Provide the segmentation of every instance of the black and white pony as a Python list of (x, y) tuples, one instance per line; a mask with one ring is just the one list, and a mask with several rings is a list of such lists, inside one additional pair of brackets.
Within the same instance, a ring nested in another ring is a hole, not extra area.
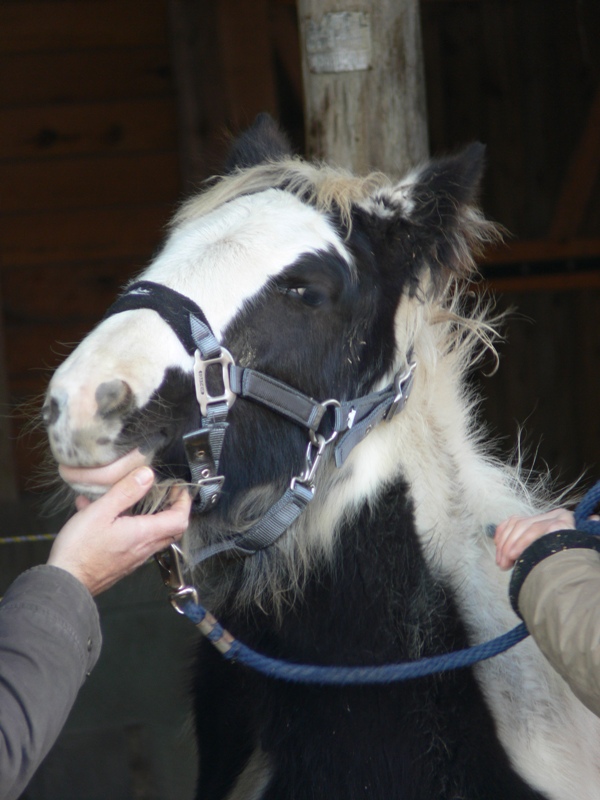
[[(457, 156), (431, 161), (396, 183), (379, 174), (361, 178), (291, 157), (284, 138), (270, 119), (263, 116), (234, 146), (225, 175), (180, 209), (162, 251), (140, 277), (193, 300), (237, 365), (257, 371), (319, 401), (361, 398), (386, 387), (414, 362), (412, 393), (402, 411), (363, 429), (355, 447), (336, 465), (332, 448), (325, 448), (309, 506), (272, 545), (247, 558), (225, 551), (199, 566), (194, 577), (203, 601), (238, 638), (264, 653), (302, 663), (364, 665), (412, 660), (484, 641), (512, 628), (518, 621), (508, 604), (506, 576), (497, 569), (487, 528), (510, 515), (536, 510), (541, 502), (520, 480), (518, 471), (494, 460), (481, 436), (465, 377), (494, 333), (481, 304), (466, 312), (467, 284), (476, 251), (498, 234), (473, 205), (482, 167), (482, 147), (472, 146)], [(581, 705), (528, 640), (503, 655), (470, 669), (379, 687), (341, 688), (296, 685), (272, 680), (223, 659), (207, 642), (201, 644), (195, 681), (200, 770), (198, 797), (204, 800), (352, 800), (356, 798), (446, 800), (546, 798), (569, 800), (600, 798), (600, 721)], [(191, 480), (181, 438), (201, 426), (192, 373), (194, 360), (175, 329), (150, 307), (108, 315), (56, 372), (49, 387), (45, 415), (52, 449), (63, 476), (77, 491), (100, 492), (92, 477), (107, 464), (151, 462), (166, 482)], [(304, 471), (309, 438), (305, 427), (261, 403), (240, 395), (229, 409), (219, 468), (225, 482), (214, 508), (193, 515), (186, 545), (192, 554), (253, 526)], [(90, 481), (69, 478), (89, 468)]]

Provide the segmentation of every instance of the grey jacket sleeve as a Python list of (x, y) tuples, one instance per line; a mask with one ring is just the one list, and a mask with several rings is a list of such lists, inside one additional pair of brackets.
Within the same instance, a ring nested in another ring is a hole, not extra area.
[(600, 717), (600, 538), (575, 531), (564, 531), (542, 537), (525, 550), (521, 559), (517, 562), (511, 583), (511, 596), (517, 610), (540, 649), (582, 702)]
[(101, 643), (101, 637), (98, 612), (94, 600), (82, 583), (65, 570), (47, 565), (33, 568), (19, 576), (9, 588), (0, 604), (0, 800), (13, 800), (19, 796), (60, 733), (82, 684), (98, 659)]

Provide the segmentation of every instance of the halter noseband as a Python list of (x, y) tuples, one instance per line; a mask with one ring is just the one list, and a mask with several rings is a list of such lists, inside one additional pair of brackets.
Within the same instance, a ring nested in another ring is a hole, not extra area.
[[(232, 356), (216, 339), (204, 314), (193, 300), (164, 285), (148, 281), (141, 281), (131, 284), (108, 310), (104, 318), (129, 310), (150, 309), (159, 314), (174, 331), (189, 354), (194, 357), (194, 379), (203, 427), (184, 436), (183, 440), (193, 482), (198, 486), (197, 509), (200, 513), (211, 510), (218, 501), (225, 477), (219, 474), (219, 459), (228, 424), (227, 413), (238, 396), (257, 402), (307, 429), (309, 438), (303, 473), (293, 479), (283, 495), (249, 531), (201, 549), (193, 559), (195, 565), (218, 553), (232, 550), (244, 556), (251, 555), (273, 544), (297, 518), (314, 496), (314, 480), (326, 448), (333, 444), (336, 467), (341, 467), (352, 450), (383, 420), (389, 421), (404, 408), (412, 386), (416, 362), (409, 356), (406, 368), (395, 376), (393, 383), (384, 389), (349, 401), (328, 400), (320, 402), (277, 379), (254, 370), (236, 365)], [(220, 369), (222, 390), (214, 394), (209, 386), (209, 373)], [(319, 431), (328, 410), (332, 419), (328, 434)]]

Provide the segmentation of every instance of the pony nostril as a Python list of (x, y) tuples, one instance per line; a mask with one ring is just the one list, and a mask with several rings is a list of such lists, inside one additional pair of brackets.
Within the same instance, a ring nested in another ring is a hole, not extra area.
[(55, 424), (60, 415), (60, 405), (57, 399), (52, 397), (45, 403), (42, 409), (42, 417), (45, 425), (48, 427)]
[(95, 398), (97, 403), (97, 413), (102, 417), (107, 417), (117, 415), (124, 416), (132, 407), (134, 403), (134, 396), (129, 384), (124, 381), (119, 379), (114, 379), (116, 380), (104, 382), (98, 386), (95, 394)]

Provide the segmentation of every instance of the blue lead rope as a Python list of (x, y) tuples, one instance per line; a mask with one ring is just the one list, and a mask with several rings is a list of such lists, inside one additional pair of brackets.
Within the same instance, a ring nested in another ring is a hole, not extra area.
[(600, 481), (598, 481), (586, 494), (574, 511), (575, 521), (575, 525), (577, 529), (589, 534), (600, 535), (600, 521), (588, 519), (596, 510), (600, 505)]
[(502, 653), (528, 636), (528, 631), (523, 623), (506, 633), (490, 641), (462, 650), (409, 662), (372, 666), (327, 666), (298, 664), (260, 654), (233, 637), (199, 604), (188, 602), (182, 608), (183, 613), (200, 628), (202, 632), (217, 648), (227, 660), (239, 662), (269, 677), (296, 683), (327, 685), (362, 685), (385, 684), (429, 675), (468, 666)]
[[(228, 660), (238, 662), (268, 677), (297, 683), (325, 685), (364, 685), (387, 684), (469, 666), (498, 655), (516, 645), (529, 635), (524, 623), (489, 641), (464, 649), (410, 662), (371, 666), (331, 666), (298, 664), (260, 654), (233, 637), (210, 613), (197, 602), (188, 600), (179, 606), (179, 610), (187, 616), (224, 656)], [(588, 520), (600, 503), (600, 480), (585, 496), (575, 510), (576, 528), (589, 533), (600, 534), (600, 521)]]

